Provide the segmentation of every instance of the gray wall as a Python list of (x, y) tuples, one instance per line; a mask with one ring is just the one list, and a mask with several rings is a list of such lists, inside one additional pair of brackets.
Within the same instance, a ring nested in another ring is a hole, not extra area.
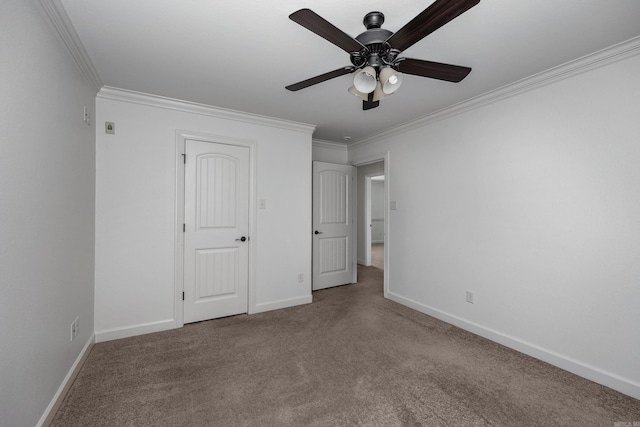
[[(401, 129), (394, 134), (354, 146), (348, 156), (353, 163), (388, 150), (390, 157), (388, 181), (391, 202), (397, 201), (398, 210), (390, 210), (388, 244), (389, 297), (410, 306), (640, 398), (640, 311), (637, 306), (640, 299), (640, 136), (640, 58), (637, 54), (605, 61), (607, 52), (565, 69), (524, 82), (505, 94), (492, 94), (430, 120)], [(465, 302), (466, 290), (475, 292), (475, 305)]]
[(372, 219), (371, 228), (371, 243), (383, 243), (384, 239), (385, 196), (384, 191), (384, 181), (372, 180), (371, 183), (371, 221)]
[[(37, 424), (85, 345), (91, 340), (93, 331), (94, 278), (95, 130), (83, 122), (83, 107), (87, 106), (94, 118), (95, 89), (84, 79), (67, 50), (59, 41), (35, 1), (4, 1), (0, 15), (0, 73), (0, 389), (0, 424), (8, 426), (32, 426)], [(74, 341), (70, 342), (70, 325), (77, 316), (80, 320), (80, 332)]]

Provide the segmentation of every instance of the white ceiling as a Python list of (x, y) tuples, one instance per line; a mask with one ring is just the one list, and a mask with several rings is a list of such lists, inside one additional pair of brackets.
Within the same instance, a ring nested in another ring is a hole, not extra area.
[(341, 142), (346, 135), (354, 142), (569, 61), (640, 35), (640, 0), (486, 0), (408, 49), (403, 56), (467, 66), (474, 70), (459, 84), (407, 75), (402, 86), (392, 97), (382, 100), (379, 108), (363, 112), (361, 101), (347, 92), (353, 76), (347, 75), (295, 92), (285, 90), (285, 86), (350, 64), (348, 54), (287, 18), (289, 13), (308, 7), (353, 37), (365, 30), (361, 20), (366, 13), (377, 10), (386, 14), (383, 28), (396, 31), (430, 4), (432, 0), (385, 1), (381, 0), (281, 0), (270, 2), (259, 0), (60, 0), (104, 84), (109, 86), (169, 97), (267, 116), (318, 125), (313, 138)]

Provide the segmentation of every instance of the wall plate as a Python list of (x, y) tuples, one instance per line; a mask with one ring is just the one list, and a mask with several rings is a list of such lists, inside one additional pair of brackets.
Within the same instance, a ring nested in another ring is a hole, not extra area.
[(105, 133), (108, 134), (115, 134), (115, 123), (113, 122), (105, 122)]

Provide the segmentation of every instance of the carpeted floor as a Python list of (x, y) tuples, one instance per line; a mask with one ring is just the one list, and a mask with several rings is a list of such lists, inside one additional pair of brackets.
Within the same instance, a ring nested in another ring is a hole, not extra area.
[(543, 426), (610, 427), (640, 421), (640, 401), (586, 380), (382, 298), (382, 270), (372, 267), (359, 267), (359, 283), (315, 292), (313, 304), (248, 316), (243, 315), (188, 325), (181, 329), (96, 344), (54, 419), (53, 426), (478, 426), (539, 427)]
[(375, 243), (371, 245), (371, 266), (382, 269), (384, 269), (384, 243)]

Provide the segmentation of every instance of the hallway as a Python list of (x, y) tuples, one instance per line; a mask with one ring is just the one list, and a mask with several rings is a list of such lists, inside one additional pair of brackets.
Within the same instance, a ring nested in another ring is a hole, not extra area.
[(371, 247), (371, 266), (384, 270), (384, 243), (374, 243)]

